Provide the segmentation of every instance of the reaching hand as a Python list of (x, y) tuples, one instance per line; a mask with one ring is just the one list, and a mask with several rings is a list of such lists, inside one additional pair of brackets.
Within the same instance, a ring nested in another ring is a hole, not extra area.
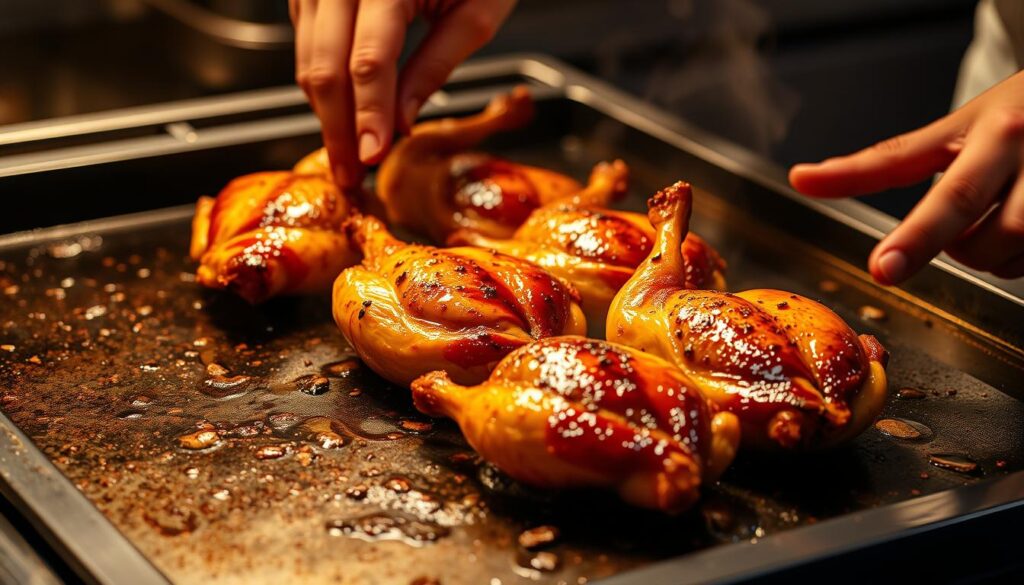
[[(445, 82), (454, 67), (489, 40), (514, 6), (515, 0), (290, 0), (291, 17), (296, 29), (296, 78), (321, 121), (323, 136), (336, 182), (344, 188), (360, 183), (364, 172), (363, 165), (379, 162), (390, 146), (394, 129), (408, 130), (426, 99)], [(404, 42), (406, 29), (417, 14), (431, 22), (431, 30), (399, 73), (398, 62)]]
[(868, 260), (873, 278), (884, 284), (895, 284), (911, 276), (942, 250), (966, 265), (1009, 279), (1024, 275), (1024, 71), (1009, 78), (952, 113), (920, 129), (887, 140), (852, 155), (829, 159), (820, 163), (795, 165), (789, 179), (796, 190), (815, 197), (843, 197), (860, 195), (923, 181), (944, 170), (944, 174), (897, 228), (878, 244)]

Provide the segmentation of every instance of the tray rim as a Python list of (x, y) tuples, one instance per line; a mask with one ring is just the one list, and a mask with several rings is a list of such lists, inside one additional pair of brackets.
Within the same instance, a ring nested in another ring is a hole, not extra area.
[[(811, 526), (798, 527), (751, 542), (722, 545), (625, 571), (605, 580), (609, 583), (730, 583), (840, 555), (872, 545), (913, 536), (1024, 505), (1024, 470), (976, 484), (836, 517)], [(558, 95), (606, 114), (737, 175), (758, 184), (876, 239), (888, 232), (897, 221), (855, 200), (806, 200), (787, 186), (781, 169), (749, 151), (714, 136), (553, 58), (530, 54), (474, 60), (461, 66), (451, 78), (453, 82), (480, 80), (503, 75), (520, 75), (545, 85)], [(0, 413), (0, 477), (0, 493), (26, 507), (27, 516), (55, 549), (70, 554), (73, 565), (83, 578), (96, 583), (165, 583), (169, 581), (4, 414)], [(192, 214), (191, 204), (1, 235), (0, 250), (100, 232), (109, 233), (185, 220)], [(955, 277), (1024, 307), (1024, 299), (986, 278), (942, 257), (931, 263)], [(441, 92), (433, 97), (423, 113), (431, 115), (481, 102), (484, 94), (459, 98)], [(233, 100), (246, 99), (246, 95), (198, 99), (176, 104), (189, 113), (222, 112)], [(287, 103), (303, 97), (296, 88), (254, 91), (261, 103)], [(287, 131), (307, 133), (316, 126), (312, 114), (288, 117), (303, 120)], [(177, 142), (173, 151), (217, 147), (217, 141)], [(121, 112), (115, 110), (82, 122), (97, 122), (106, 129)], [(57, 497), (64, 503), (58, 514), (43, 497)], [(145, 114), (159, 116), (159, 106), (147, 106)]]

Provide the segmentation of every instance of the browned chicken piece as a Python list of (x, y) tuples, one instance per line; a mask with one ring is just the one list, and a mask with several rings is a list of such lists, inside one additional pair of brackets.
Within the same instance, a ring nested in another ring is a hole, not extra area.
[[(492, 238), (469, 230), (456, 231), (448, 240), (453, 244), (468, 244), (489, 248), (536, 263), (557, 276), (572, 283), (579, 292), (591, 335), (604, 338), (604, 327), (611, 300), (654, 246), (655, 232), (646, 216), (632, 212), (605, 209), (626, 187), (629, 172), (622, 161), (598, 164), (592, 173), (589, 188), (566, 201), (548, 204), (534, 211), (509, 239)], [(715, 249), (695, 234), (688, 234), (682, 245), (686, 288), (720, 290), (725, 288), (725, 263)]]
[(514, 349), (540, 338), (585, 332), (586, 324), (574, 288), (527, 261), (478, 248), (464, 247), (444, 249), (401, 242), (393, 237), (379, 220), (370, 216), (355, 216), (346, 224), (353, 241), (365, 256), (361, 265), (347, 269), (339, 276), (334, 286), (333, 307), (335, 320), (347, 340), (371, 369), (390, 381), (406, 386), (419, 375), (435, 370), (445, 370), (459, 383), (473, 384), (484, 380), (497, 362)]
[(340, 271), (358, 262), (360, 257), (343, 232), (341, 225), (353, 208), (351, 201), (324, 175), (308, 175), (281, 171), (250, 174), (231, 181), (216, 198), (201, 197), (197, 203), (190, 251), (192, 258), (200, 262), (197, 274), (198, 281), (207, 287), (228, 289), (254, 304), (279, 295), (327, 292)]
[(412, 386), (416, 407), (427, 415), (451, 417), (459, 424), (468, 442), (486, 459), (512, 477), (530, 485), (547, 488), (601, 487), (616, 490), (624, 500), (634, 505), (676, 513), (688, 508), (698, 499), (700, 486), (713, 483), (732, 461), (740, 440), (740, 424), (734, 414), (715, 411), (681, 370), (660, 358), (605, 341), (568, 336), (541, 340), (518, 349), (501, 361), (488, 380), (476, 386), (460, 386), (439, 370), (417, 379)]
[(441, 243), (456, 229), (468, 229), (496, 237), (509, 237), (534, 209), (549, 202), (571, 196), (581, 190), (581, 185), (571, 178), (546, 169), (520, 164), (485, 154), (468, 151), (493, 134), (521, 127), (532, 118), (533, 104), (526, 87), (518, 87), (509, 94), (496, 97), (482, 113), (464, 118), (448, 118), (423, 122), (414, 126), (409, 136), (397, 142), (380, 166), (377, 178), (377, 190), (391, 222)]
[(293, 172), (301, 174), (317, 174), (326, 175), (329, 177), (333, 177), (326, 148), (322, 147), (305, 156), (296, 163), (292, 169)]
[(843, 442), (862, 432), (881, 412), (887, 393), (885, 366), (888, 354), (873, 336), (856, 334), (843, 320), (823, 305), (801, 296), (777, 290), (750, 290), (735, 294), (686, 288), (684, 258), (679, 247), (687, 232), (691, 194), (690, 186), (682, 181), (656, 194), (649, 202), (649, 216), (658, 234), (652, 251), (614, 299), (607, 318), (608, 339), (664, 357), (678, 365), (718, 407), (736, 414), (743, 424), (743, 445), (760, 448), (823, 448)]

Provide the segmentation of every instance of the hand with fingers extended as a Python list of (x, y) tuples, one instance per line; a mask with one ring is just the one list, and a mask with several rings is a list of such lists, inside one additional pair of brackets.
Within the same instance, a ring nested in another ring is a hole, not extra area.
[[(395, 130), (408, 131), (425, 100), (444, 83), (453, 68), (489, 40), (516, 3), (511, 0), (290, 0), (290, 12), (296, 31), (296, 79), (306, 94), (322, 124), (322, 132), (335, 180), (342, 187), (353, 187), (363, 179), (364, 165), (378, 163), (389, 149)], [(431, 23), (430, 31), (399, 72), (398, 62), (404, 42), (406, 29), (416, 16), (421, 16)]]
[(964, 264), (1006, 279), (1024, 276), (1024, 71), (1003, 81), (959, 109), (925, 127), (885, 141), (857, 153), (812, 164), (798, 164), (790, 171), (790, 182), (800, 192), (817, 197), (843, 197), (860, 195), (923, 181), (944, 170), (943, 175), (896, 229), (874, 248), (869, 261), (871, 275), (882, 284), (895, 284), (908, 278), (943, 250)]

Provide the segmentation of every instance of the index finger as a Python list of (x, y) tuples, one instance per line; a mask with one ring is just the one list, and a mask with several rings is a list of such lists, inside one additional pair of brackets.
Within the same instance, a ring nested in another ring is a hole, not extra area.
[(314, 108), (320, 119), (323, 138), (331, 164), (335, 182), (342, 188), (354, 187), (362, 181), (364, 170), (357, 156), (355, 141), (354, 101), (351, 81), (348, 74), (348, 65), (354, 24), (356, 3), (352, 1), (319, 2), (314, 28), (314, 32), (307, 75), (307, 82), (314, 104)]
[(962, 147), (962, 137), (956, 113), (917, 130), (888, 139), (850, 155), (833, 158), (814, 164), (798, 164), (791, 169), (789, 177), (792, 185), (798, 192), (817, 197), (846, 197), (872, 193), (895, 187), (910, 185), (924, 180), (949, 165)]
[(359, 157), (365, 164), (374, 164), (387, 151), (394, 132), (395, 97), (397, 78), (397, 64), (405, 38), (405, 30), (413, 16), (413, 6), (409, 0), (362, 0), (357, 16), (350, 67), (350, 72), (354, 83), (355, 115), (359, 144)]

